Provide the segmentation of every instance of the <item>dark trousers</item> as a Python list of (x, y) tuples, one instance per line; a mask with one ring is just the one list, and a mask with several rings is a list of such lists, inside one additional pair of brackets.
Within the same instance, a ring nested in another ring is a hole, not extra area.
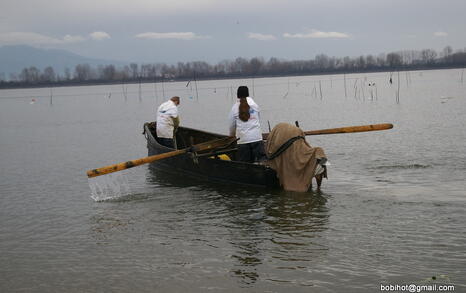
[(243, 144), (238, 144), (238, 149), (236, 157), (237, 160), (251, 163), (255, 162), (259, 162), (267, 160), (267, 159), (264, 148), (264, 142), (262, 141), (258, 141), (256, 142), (249, 143)]
[(159, 138), (161, 137), (157, 138), (158, 142), (162, 145), (170, 148), (174, 148), (174, 143), (173, 139), (169, 138)]

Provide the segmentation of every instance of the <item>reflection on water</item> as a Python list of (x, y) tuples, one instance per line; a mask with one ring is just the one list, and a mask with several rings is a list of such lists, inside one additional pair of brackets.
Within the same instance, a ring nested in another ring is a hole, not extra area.
[[(301, 270), (306, 267), (306, 262), (311, 262), (318, 255), (322, 256), (326, 249), (325, 245), (312, 239), (318, 238), (319, 232), (324, 231), (328, 220), (328, 213), (325, 207), (326, 199), (322, 194), (310, 193), (299, 193), (277, 192), (261, 204), (262, 208), (252, 210), (246, 220), (235, 221), (238, 228), (233, 231), (230, 241), (237, 249), (233, 255), (237, 260), (238, 269), (232, 270), (236, 275), (242, 278), (245, 283), (250, 283), (256, 281), (260, 274), (256, 267), (265, 262), (279, 270)], [(274, 281), (284, 281), (282, 274), (268, 273), (262, 278)], [(231, 208), (235, 214), (239, 210)]]
[(119, 231), (127, 229), (130, 222), (128, 219), (123, 219), (111, 209), (108, 209), (95, 215), (90, 218), (90, 224), (91, 228), (92, 236), (97, 244), (109, 244), (110, 242), (109, 238)]
[[(325, 255), (327, 248), (325, 241), (318, 235), (327, 228), (329, 211), (325, 204), (330, 196), (321, 192), (309, 192), (305, 193), (289, 192), (281, 190), (269, 190), (262, 188), (254, 188), (218, 183), (212, 183), (184, 176), (181, 181), (179, 176), (150, 168), (146, 178), (147, 182), (155, 187), (181, 191), (190, 189), (203, 190), (202, 194), (190, 198), (192, 205), (208, 205), (216, 210), (209, 211), (222, 221), (202, 229), (209, 229), (222, 230), (214, 233), (225, 235), (231, 250), (227, 253), (232, 260), (230, 271), (232, 275), (239, 278), (240, 282), (246, 286), (252, 285), (260, 279), (268, 280), (272, 282), (295, 282), (291, 280), (285, 280), (282, 271), (306, 270), (310, 261)], [(264, 265), (273, 267), (272, 271), (262, 273), (260, 267)], [(300, 281), (305, 284), (305, 279)]]

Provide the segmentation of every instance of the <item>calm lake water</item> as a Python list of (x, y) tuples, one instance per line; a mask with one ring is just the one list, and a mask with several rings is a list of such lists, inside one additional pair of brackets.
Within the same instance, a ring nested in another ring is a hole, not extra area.
[[(390, 73), (338, 75), (166, 83), (9, 90), (0, 90), (0, 292), (375, 292), (379, 292), (381, 284), (431, 284), (434, 275), (438, 284), (454, 284), (457, 292), (466, 292), (466, 85), (462, 80), (462, 69), (392, 73), (393, 84), (389, 84)], [(324, 148), (331, 163), (328, 180), (324, 180), (321, 192), (297, 193), (256, 189), (153, 174), (147, 165), (123, 171), (132, 191), (131, 195), (104, 202), (91, 200), (86, 170), (148, 155), (142, 129), (143, 123), (155, 120), (156, 106), (173, 95), (180, 95), (182, 125), (227, 134), (227, 118), (238, 85), (248, 85), (252, 95), (260, 106), (263, 130), (267, 132), (267, 124), (298, 121), (304, 130), (392, 122), (395, 128), (388, 131), (308, 137), (310, 144)], [(399, 86), (399, 104), (396, 98)]]

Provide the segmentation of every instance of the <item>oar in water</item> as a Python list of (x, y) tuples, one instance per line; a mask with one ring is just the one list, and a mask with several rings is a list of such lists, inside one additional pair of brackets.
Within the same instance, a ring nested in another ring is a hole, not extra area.
[(183, 149), (155, 155), (137, 159), (129, 161), (111, 165), (87, 171), (88, 178), (90, 178), (107, 174), (127, 169), (167, 158), (183, 154), (189, 152), (196, 152), (218, 148), (227, 146), (234, 142), (237, 139), (234, 137), (227, 137), (198, 144), (188, 148)]
[[(393, 128), (393, 124), (389, 123), (385, 123), (383, 124), (377, 124), (357, 126), (342, 127), (338, 128), (324, 129), (322, 130), (304, 131), (305, 136), (306, 135), (320, 135), (329, 134), (348, 133), (363, 132), (374, 131), (387, 130)], [(263, 139), (267, 139), (269, 133), (263, 133)]]

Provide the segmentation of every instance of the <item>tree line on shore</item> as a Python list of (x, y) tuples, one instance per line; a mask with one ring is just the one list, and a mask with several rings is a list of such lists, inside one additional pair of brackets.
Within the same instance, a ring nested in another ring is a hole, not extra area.
[(25, 68), (18, 74), (11, 74), (8, 81), (0, 75), (0, 88), (38, 86), (71, 85), (132, 82), (155, 82), (177, 80), (188, 80), (222, 78), (256, 77), (275, 76), (363, 72), (448, 68), (461, 68), (466, 66), (466, 49), (453, 51), (450, 46), (446, 46), (442, 51), (438, 52), (432, 49), (399, 51), (376, 56), (370, 55), (355, 57), (330, 57), (324, 54), (317, 55), (314, 59), (289, 61), (272, 57), (267, 61), (261, 57), (256, 57), (249, 59), (239, 57), (233, 61), (225, 60), (213, 65), (203, 61), (185, 62), (179, 62), (175, 65), (168, 65), (163, 63), (151, 64), (138, 64), (134, 63), (118, 68), (113, 65), (101, 65), (94, 68), (88, 64), (77, 64), (73, 70), (66, 68), (63, 73), (58, 73), (50, 66), (41, 70), (33, 66)]

